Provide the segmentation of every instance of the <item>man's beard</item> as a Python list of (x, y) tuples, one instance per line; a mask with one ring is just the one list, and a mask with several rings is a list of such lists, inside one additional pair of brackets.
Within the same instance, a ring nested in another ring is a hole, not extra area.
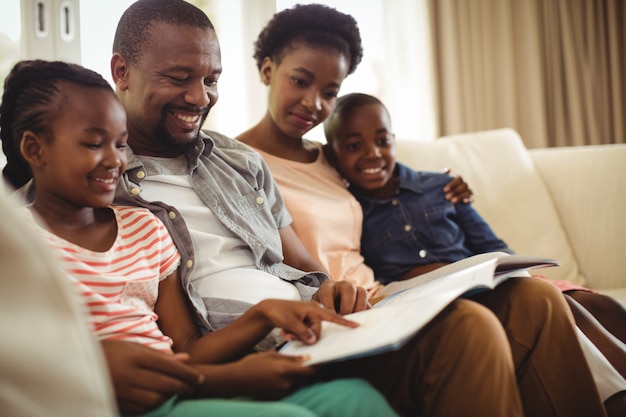
[(200, 131), (204, 122), (208, 116), (208, 112), (202, 116), (200, 126), (195, 136), (194, 140), (189, 141), (187, 140), (179, 140), (168, 131), (165, 124), (165, 113), (161, 120), (157, 125), (154, 132), (155, 136), (161, 145), (170, 150), (181, 153), (188, 153), (197, 143)]

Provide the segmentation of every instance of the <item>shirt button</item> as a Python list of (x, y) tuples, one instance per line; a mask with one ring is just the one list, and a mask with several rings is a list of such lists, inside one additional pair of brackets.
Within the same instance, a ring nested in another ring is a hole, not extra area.
[(391, 202), (391, 203), (393, 206), (397, 206), (398, 205), (398, 201), (397, 199), (393, 199)]
[(420, 250), (418, 254), (419, 254), (420, 258), (425, 258), (427, 254), (427, 253), (424, 249)]
[(191, 259), (186, 262), (186, 266), (189, 270), (190, 269), (193, 267), (193, 259), (192, 261)]
[(171, 211), (169, 212), (168, 213), (169, 218), (173, 220), (176, 219), (177, 215), (175, 212)]
[(256, 198), (256, 202), (258, 205), (262, 205), (264, 202), (264, 201), (263, 197), (260, 197), (260, 196)]
[(138, 171), (136, 175), (136, 176), (138, 179), (142, 179), (145, 178), (146, 174), (144, 171)]
[(412, 226), (408, 224), (407, 223), (404, 227), (404, 229), (407, 233), (408, 232), (412, 230)]
[(131, 194), (135, 196), (139, 194), (142, 191), (138, 188), (132, 188), (130, 191)]

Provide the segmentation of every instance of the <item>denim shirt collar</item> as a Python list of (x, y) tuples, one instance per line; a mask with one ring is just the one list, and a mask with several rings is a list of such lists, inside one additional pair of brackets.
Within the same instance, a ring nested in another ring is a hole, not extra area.
[[(423, 186), (419, 172), (414, 171), (403, 164), (396, 162), (393, 176), (399, 178), (399, 182), (397, 194), (398, 194), (400, 189), (405, 189), (418, 194), (423, 194)], [(372, 198), (361, 194), (350, 186), (349, 190), (361, 204), (365, 217), (372, 211), (377, 204), (385, 204), (394, 198), (394, 196), (384, 199)]]
[(421, 194), (423, 193), (423, 187), (421, 179), (419, 172), (413, 170), (402, 164), (397, 162), (396, 167), (394, 171), (394, 176), (398, 176), (400, 181), (399, 184), (399, 188), (407, 189), (416, 193)]

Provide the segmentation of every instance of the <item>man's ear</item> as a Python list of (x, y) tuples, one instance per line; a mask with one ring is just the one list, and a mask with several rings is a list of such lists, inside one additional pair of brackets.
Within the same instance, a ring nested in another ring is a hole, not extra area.
[(273, 69), (273, 65), (274, 63), (271, 58), (267, 57), (265, 57), (261, 64), (260, 73), (261, 80), (266, 87), (270, 82)]
[(112, 77), (115, 84), (116, 88), (121, 91), (125, 91), (128, 87), (128, 83), (130, 68), (130, 63), (122, 55), (118, 53), (114, 53), (111, 59), (110, 65)]
[(22, 140), (20, 142), (20, 152), (25, 161), (33, 168), (40, 167), (45, 165), (44, 140), (40, 135), (38, 135), (31, 131), (25, 131), (22, 136)]

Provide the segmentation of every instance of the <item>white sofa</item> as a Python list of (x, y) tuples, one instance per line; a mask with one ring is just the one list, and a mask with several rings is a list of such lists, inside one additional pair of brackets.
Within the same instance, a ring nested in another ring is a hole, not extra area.
[(626, 305), (626, 144), (537, 149), (526, 149), (518, 133), (510, 128), (443, 137), (429, 142), (397, 139), (397, 160), (419, 170), (440, 170), (448, 166), (454, 174), (462, 175), (474, 193), (474, 206), (503, 240), (518, 253), (556, 258), (561, 262), (561, 267), (542, 269), (536, 272), (549, 278), (573, 281), (612, 296)]

